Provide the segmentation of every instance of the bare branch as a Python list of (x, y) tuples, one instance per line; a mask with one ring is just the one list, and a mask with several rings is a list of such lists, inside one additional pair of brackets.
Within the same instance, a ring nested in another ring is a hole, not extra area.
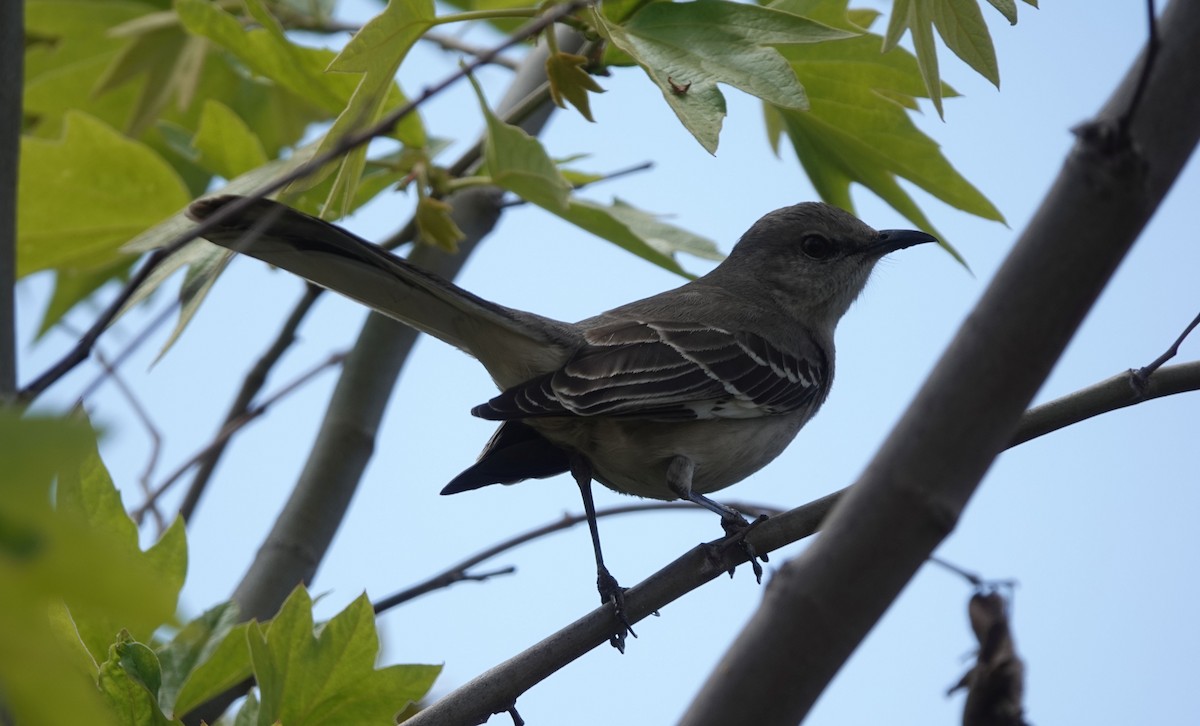
[[(454, 36), (435, 32), (427, 32), (419, 39), (436, 44), (445, 51), (458, 52), (477, 57), (486, 53), (487, 49), (469, 44)], [(495, 55), (491, 62), (495, 65), (499, 65), (515, 71), (520, 67), (519, 62), (503, 56)]]
[(1095, 416), (1156, 398), (1200, 389), (1200, 360), (1159, 369), (1143, 382), (1137, 371), (1129, 370), (1086, 388), (1035, 407), (1025, 413), (1009, 445), (1014, 446)]
[[(484, 718), (486, 708), (499, 709), (504, 701), (511, 703), (531, 687), (596, 646), (606, 643), (612, 628), (610, 611), (602, 606), (544, 640), (457, 689), (428, 708), (435, 709), (430, 721), (416, 720), (414, 726), (435, 723), (443, 716), (452, 719)], [(1128, 372), (1030, 410), (1024, 414), (1009, 448), (1097, 415), (1165, 395), (1200, 390), (1200, 362), (1160, 369), (1150, 380), (1147, 397), (1129, 402)], [(704, 545), (689, 551), (626, 593), (627, 614), (632, 625), (720, 575), (729, 567), (744, 563), (746, 557), (736, 548), (729, 548), (724, 559), (714, 562)], [(771, 552), (817, 533), (822, 521), (848, 489), (844, 489), (773, 517), (755, 528), (749, 538), (758, 552)], [(491, 549), (459, 565), (470, 567), (492, 555)], [(754, 508), (731, 502), (730, 506), (752, 514)], [(1114, 390), (1124, 394), (1124, 398), (1114, 396)]]
[[(761, 605), (698, 694), (681, 722), (690, 726), (738, 721), (766, 725), (799, 723), (832, 678), (938, 544), (953, 530), (961, 513), (997, 454), (1010, 442), (1024, 408), (1040, 386), (1101, 291), (1173, 183), (1200, 138), (1200, 49), (1194, 41), (1200, 33), (1200, 3), (1173, 1), (1164, 18), (1153, 69), (1143, 78), (1144, 52), (1098, 117), (1078, 130), (1076, 144), (1044, 202), (906, 412), (862, 476), (826, 521), (820, 538), (796, 558), (782, 565), (768, 585)], [(1122, 131), (1136, 95), (1137, 113)]]
[(303, 373), (257, 405), (246, 410), (238, 417), (228, 421), (210, 443), (185, 461), (161, 483), (151, 491), (142, 505), (131, 513), (131, 517), (140, 524), (147, 510), (153, 508), (160, 497), (193, 466), (210, 456), (213, 452), (225, 446), (231, 436), (254, 419), (266, 413), (268, 409), (280, 400), (294, 392), (326, 370), (342, 363), (345, 358), (345, 353), (335, 353)]
[[(540, 538), (575, 526), (586, 521), (584, 513), (567, 514), (555, 521), (504, 540), (433, 576), (404, 590), (379, 600), (374, 606), (374, 611), (378, 614), (425, 594), (464, 580), (483, 580), (482, 576), (467, 576), (470, 569), (500, 554)], [(665, 502), (649, 501), (598, 509), (596, 513), (596, 519), (627, 514), (667, 510), (701, 513), (706, 511), (688, 502)], [(765, 505), (738, 502), (726, 502), (727, 506), (750, 515), (765, 514), (772, 517), (782, 511)], [(505, 573), (515, 570), (506, 568)]]
[(16, 267), (17, 200), (20, 142), (22, 127), (24, 55), (26, 46), (23, 2), (8, 2), (0, 10), (0, 401), (10, 400), (17, 391), (17, 371), (15, 297)]
[[(324, 290), (312, 284), (305, 286), (305, 292), (293, 309), (272, 343), (258, 360), (244, 379), (238, 393), (230, 407), (222, 424), (222, 429), (245, 416), (251, 404), (264, 385), (271, 370), (293, 343), (299, 326)], [(229, 441), (227, 436), (216, 446), (207, 451), (201, 460), (179, 510), (179, 516), (189, 521)]]
[(1189, 334), (1200, 324), (1200, 314), (1198, 314), (1185, 329), (1182, 333), (1166, 351), (1154, 361), (1148, 365), (1136, 371), (1134, 375), (1139, 385), (1144, 385), (1151, 374), (1152, 374), (1168, 361), (1177, 355), (1180, 347)]

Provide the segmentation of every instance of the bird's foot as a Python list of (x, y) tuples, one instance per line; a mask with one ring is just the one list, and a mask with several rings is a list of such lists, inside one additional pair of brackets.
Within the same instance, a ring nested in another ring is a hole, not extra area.
[[(761, 514), (752, 521), (748, 521), (734, 511), (733, 516), (722, 516), (721, 521), (722, 527), (726, 533), (726, 537), (712, 544), (712, 553), (715, 559), (719, 559), (732, 547), (739, 547), (747, 558), (756, 578), (757, 583), (761, 585), (763, 570), (762, 563), (767, 563), (769, 559), (766, 553), (759, 554), (752, 544), (745, 537), (758, 525), (768, 519), (767, 515)], [(728, 572), (731, 578), (734, 574), (735, 568), (731, 567)]]
[(612, 603), (615, 617), (618, 628), (609, 638), (610, 644), (623, 654), (625, 650), (625, 637), (627, 633), (634, 638), (638, 637), (632, 628), (626, 614), (624, 599), (625, 588), (620, 586), (616, 579), (604, 568), (598, 572), (597, 587), (602, 604)]

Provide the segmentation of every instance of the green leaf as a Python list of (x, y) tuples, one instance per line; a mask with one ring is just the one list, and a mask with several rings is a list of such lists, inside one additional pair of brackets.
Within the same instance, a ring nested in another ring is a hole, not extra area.
[(23, 111), (29, 121), (26, 131), (44, 137), (58, 136), (61, 132), (61, 117), (68, 108), (84, 109), (112, 126), (124, 127), (137, 96), (137, 89), (132, 86), (101, 98), (94, 97), (91, 92), (98, 77), (127, 43), (127, 39), (109, 36), (105, 30), (147, 13), (145, 4), (132, 2), (95, 2), (91, 0), (29, 0), (25, 4), (26, 37), (24, 106)]
[(303, 723), (307, 726), (336, 725), (352, 723), (394, 723), (394, 715), (426, 694), (440, 670), (440, 666), (396, 665), (375, 669), (379, 646), (372, 607), (365, 593), (323, 626), (315, 637), (312, 616), (312, 601), (303, 587), (298, 587), (286, 601), (266, 632), (255, 622), (246, 634), (254, 670), (260, 688), (260, 703), (257, 722), (261, 725)]
[(1000, 12), (1008, 20), (1011, 25), (1015, 25), (1018, 19), (1017, 12), (1017, 8), (1015, 0), (988, 0), (989, 3)]
[(550, 210), (565, 220), (663, 268), (681, 275), (688, 275), (673, 258), (661, 250), (634, 230), (629, 223), (621, 218), (622, 213), (613, 206), (604, 206), (584, 199), (572, 198), (565, 211), (558, 212)]
[(486, 119), (487, 129), (484, 152), (487, 171), (496, 185), (514, 193), (526, 200), (555, 213), (564, 211), (572, 189), (539, 141), (518, 127), (505, 123), (494, 114), (487, 105), (478, 82), (473, 77), (469, 77)]
[[(145, 79), (126, 128), (130, 136), (139, 137), (161, 114), (173, 96), (180, 108), (187, 108), (195, 96), (208, 47), (206, 40), (186, 34), (171, 13), (153, 13), (113, 29), (109, 34), (119, 37), (132, 37), (98, 79), (92, 94), (102, 95), (144, 75)], [(170, 23), (146, 23), (147, 18), (157, 21), (165, 17)]]
[(442, 200), (422, 195), (418, 202), (415, 216), (418, 232), (418, 239), (421, 243), (432, 245), (451, 253), (457, 252), (458, 243), (467, 237), (451, 218), (452, 207)]
[[(416, 40), (434, 24), (435, 14), (432, 0), (390, 0), (384, 11), (367, 23), (329, 64), (328, 71), (335, 73), (362, 74), (355, 91), (323, 139), (318, 154), (331, 150), (347, 136), (376, 123), (389, 107), (397, 107), (407, 102), (394, 81), (398, 68)], [(366, 163), (367, 146), (361, 145), (346, 154), (337, 166), (337, 173), (322, 217), (336, 219), (348, 213)], [(426, 142), (426, 136), (418, 114), (410, 113), (397, 126), (395, 136), (408, 147), (422, 147)], [(334, 168), (330, 166), (291, 187), (290, 191), (305, 190), (321, 180)]]
[(230, 52), (250, 70), (273, 81), (331, 113), (339, 113), (352, 95), (357, 79), (323, 72), (332, 56), (332, 52), (298, 46), (287, 40), (272, 26), (248, 30), (232, 15), (221, 10), (218, 5), (204, 0), (177, 0), (175, 7), (184, 26), (192, 33), (207, 38)]
[(93, 607), (76, 597), (65, 598), (82, 640), (97, 661), (103, 660), (115, 635), (122, 630), (131, 632), (136, 640), (149, 641), (156, 629), (172, 619), (187, 567), (186, 542), (182, 520), (177, 519), (154, 546), (143, 552), (140, 547), (137, 527), (128, 515), (94, 444), (79, 467), (60, 472), (56, 490), (58, 509), (62, 515), (79, 523), (89, 531), (105, 537), (119, 552), (120, 561), (137, 567), (154, 578), (156, 585), (154, 605), (141, 614), (118, 617)]
[[(96, 687), (97, 661), (88, 654), (62, 601), (73, 602), (73, 611), (108, 618), (115, 622), (149, 622), (173, 604), (175, 593), (162, 585), (142, 557), (128, 557), (128, 548), (109, 532), (94, 528), (69, 507), (53, 508), (55, 476), (60, 484), (83, 468), (94, 481), (103, 478), (94, 468), (95, 433), (85, 418), (23, 418), (13, 409), (0, 408), (0, 458), (4, 463), (4, 476), (0, 478), (0, 575), (0, 680), (4, 685), (4, 702), (15, 723), (46, 724), (116, 724)], [(108, 657), (107, 645), (101, 652), (101, 661)], [(111, 643), (119, 628), (109, 634)]]
[(117, 642), (109, 649), (108, 658), (100, 666), (98, 684), (101, 692), (108, 700), (111, 708), (119, 717), (122, 723), (132, 726), (160, 726), (180, 723), (167, 718), (158, 706), (157, 693), (161, 675), (156, 657), (151, 649), (131, 638), (128, 633), (122, 633)]
[(235, 603), (227, 602), (212, 608), (199, 617), (186, 624), (158, 654), (162, 670), (162, 687), (159, 692), (159, 702), (164, 712), (181, 716), (247, 678), (251, 673), (249, 653), (246, 644), (247, 623), (238, 623), (238, 611)]
[(773, 46), (814, 43), (848, 37), (854, 34), (779, 10), (721, 0), (702, 0), (683, 3), (653, 3), (643, 8), (622, 26), (608, 22), (600, 12), (591, 14), (599, 30), (616, 46), (634, 58), (652, 79), (683, 124), (709, 153), (715, 153), (726, 104), (716, 84), (725, 83), (784, 108), (806, 109), (808, 100), (795, 74)]
[(22, 160), (18, 196), (18, 240), (17, 263), (19, 276), (50, 268), (86, 268), (110, 265), (118, 259), (118, 246), (179, 210), (190, 198), (181, 179), (163, 158), (141, 143), (126, 138), (92, 117), (68, 113), (62, 139), (50, 141), (22, 136)]
[(991, 37), (976, 0), (934, 0), (934, 24), (947, 47), (972, 68), (998, 88), (1000, 82), (998, 65)]
[(204, 102), (199, 128), (192, 142), (199, 153), (197, 163), (217, 175), (231, 180), (269, 162), (261, 142), (247, 124), (229, 107), (218, 101), (210, 99)]
[(404, 58), (415, 43), (434, 23), (436, 15), (432, 0), (389, 0), (385, 9), (360, 29), (331, 63), (328, 70), (339, 72), (371, 73), (393, 69), (385, 75), (394, 75), (394, 70)]
[(565, 109), (568, 102), (577, 109), (589, 121), (595, 122), (590, 110), (588, 92), (603, 93), (604, 89), (599, 84), (585, 69), (588, 59), (580, 55), (561, 52), (557, 52), (548, 56), (546, 63), (546, 73), (550, 86), (551, 97), (555, 104)]
[(904, 177), (950, 205), (984, 218), (1002, 221), (1001, 215), (990, 202), (949, 164), (936, 143), (914, 126), (906, 111), (924, 91), (922, 76), (912, 55), (899, 48), (880, 54), (878, 36), (869, 36), (812, 46), (794, 46), (782, 50), (808, 89), (812, 107), (806, 112), (776, 108), (800, 160), (824, 201), (852, 210), (849, 185), (856, 182), (866, 186), (923, 229), (933, 230), (928, 220), (895, 178)]
[(714, 242), (707, 238), (664, 222), (658, 217), (632, 206), (619, 199), (615, 199), (610, 211), (612, 216), (627, 226), (651, 247), (668, 256), (680, 251), (704, 259), (719, 261), (725, 258)]
[[(179, 293), (181, 305), (180, 315), (170, 337), (159, 354), (160, 359), (183, 333), (230, 257), (232, 253), (201, 238), (188, 243), (156, 267), (118, 314), (119, 317), (143, 302), (181, 269), (188, 270)], [(252, 192), (268, 181), (290, 172), (311, 159), (315, 146), (310, 145), (297, 150), (289, 159), (270, 162), (235, 178), (218, 191), (224, 194), (244, 194)], [(121, 248), (123, 252), (140, 253), (156, 249), (170, 243), (196, 224), (187, 218), (181, 208), (177, 208), (174, 215), (131, 240)], [(403, 173), (392, 170), (385, 164), (369, 166), (364, 185), (351, 208), (356, 208), (394, 182)], [(297, 207), (310, 211), (314, 202), (310, 199), (308, 204), (300, 203)]]

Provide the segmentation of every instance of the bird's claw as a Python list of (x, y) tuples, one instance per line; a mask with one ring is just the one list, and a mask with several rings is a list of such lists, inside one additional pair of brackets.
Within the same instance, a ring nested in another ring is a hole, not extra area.
[[(714, 543), (713, 557), (719, 559), (729, 549), (735, 546), (740, 548), (745, 555), (755, 575), (757, 583), (761, 584), (764, 570), (761, 563), (769, 563), (769, 556), (765, 553), (759, 554), (756, 549), (746, 538), (750, 531), (768, 518), (766, 514), (761, 514), (756, 518), (749, 522), (740, 516), (734, 517), (722, 517), (721, 522), (727, 537)], [(731, 567), (728, 571), (731, 579), (734, 575), (735, 567)]]
[(615, 618), (619, 628), (608, 637), (610, 644), (623, 654), (625, 650), (625, 637), (627, 633), (634, 638), (638, 637), (627, 617), (624, 600), (624, 595), (626, 588), (621, 587), (611, 574), (605, 570), (598, 573), (597, 586), (602, 604), (612, 603)]

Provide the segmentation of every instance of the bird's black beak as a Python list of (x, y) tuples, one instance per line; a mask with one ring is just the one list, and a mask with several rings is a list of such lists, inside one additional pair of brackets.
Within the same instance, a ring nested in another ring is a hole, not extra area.
[(920, 231), (912, 230), (883, 230), (878, 233), (876, 241), (869, 249), (878, 256), (882, 256), (903, 249), (925, 243), (938, 243), (937, 239), (931, 235)]

